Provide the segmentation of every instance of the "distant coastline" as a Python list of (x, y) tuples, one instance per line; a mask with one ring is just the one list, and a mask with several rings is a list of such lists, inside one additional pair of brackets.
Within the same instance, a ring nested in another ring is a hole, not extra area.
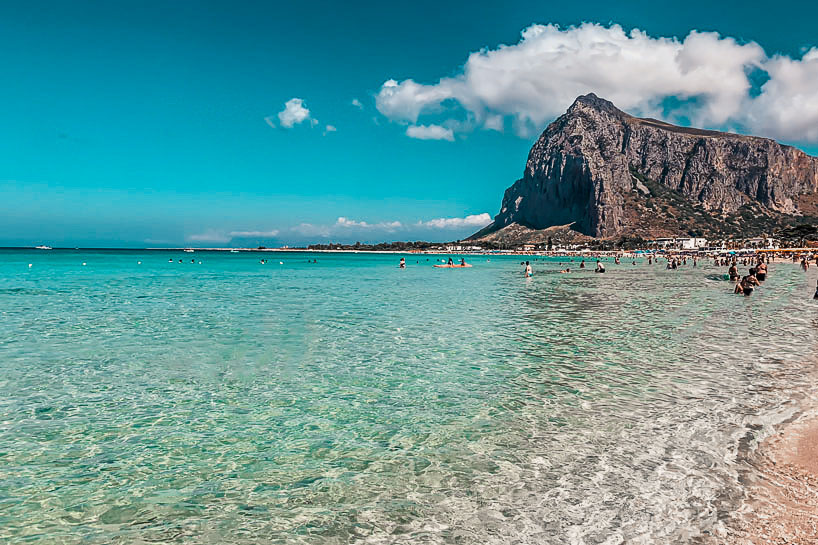
[(605, 256), (651, 254), (658, 253), (712, 255), (731, 253), (740, 254), (752, 254), (765, 252), (788, 253), (818, 253), (818, 247), (805, 246), (800, 247), (756, 248), (749, 247), (707, 248), (694, 249), (686, 248), (651, 248), (605, 249), (586, 248), (545, 250), (537, 249), (475, 249), (451, 247), (446, 248), (408, 249), (375, 249), (365, 248), (357, 249), (341, 248), (325, 249), (297, 247), (281, 247), (277, 248), (257, 247), (175, 247), (171, 248), (153, 247), (56, 247), (45, 250), (30, 246), (7, 246), (0, 249), (22, 251), (39, 250), (46, 253), (52, 251), (144, 251), (183, 252), (252, 252), (368, 254), (467, 255), (487, 256), (500, 255), (533, 255), (547, 257), (594, 255)]

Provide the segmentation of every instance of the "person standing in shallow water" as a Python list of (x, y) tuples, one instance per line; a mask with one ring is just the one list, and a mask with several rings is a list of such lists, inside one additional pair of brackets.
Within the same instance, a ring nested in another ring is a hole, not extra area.
[(756, 277), (759, 282), (762, 282), (766, 280), (767, 272), (767, 265), (761, 260), (756, 267)]
[(736, 286), (735, 293), (743, 293), (744, 296), (750, 296), (753, 292), (754, 288), (760, 286), (759, 282), (755, 275), (755, 269), (750, 269), (748, 275), (744, 276), (741, 280)]
[(399, 268), (404, 269), (406, 268), (406, 265), (405, 258), (401, 258), (399, 264)]
[(529, 261), (525, 261), (525, 276), (528, 277), (532, 277), (533, 275), (533, 271)]

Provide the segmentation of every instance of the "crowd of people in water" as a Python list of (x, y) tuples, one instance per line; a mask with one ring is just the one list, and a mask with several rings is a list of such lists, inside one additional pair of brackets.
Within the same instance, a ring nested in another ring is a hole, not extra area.
[[(755, 255), (720, 255), (710, 256), (715, 267), (727, 267), (727, 273), (723, 278), (734, 283), (733, 293), (749, 296), (768, 279), (769, 273), (768, 264), (775, 259), (772, 253), (759, 253)], [(655, 265), (664, 259), (666, 269), (675, 270), (690, 263), (694, 267), (698, 267), (699, 261), (709, 257), (693, 254), (648, 254), (643, 256), (647, 261), (647, 265)], [(803, 271), (807, 272), (813, 262), (818, 268), (818, 252), (810, 254), (800, 254), (794, 253), (788, 256), (794, 264), (798, 264)], [(457, 263), (451, 255), (444, 265), (436, 265), (451, 268), (470, 267), (462, 256)], [(606, 273), (602, 255), (591, 255), (596, 261), (594, 273)], [(534, 273), (531, 259), (520, 263), (523, 267), (523, 273), (526, 278), (531, 278)], [(585, 258), (579, 257), (578, 270), (583, 271), (587, 269)], [(570, 266), (566, 266), (558, 271), (562, 274), (569, 274), (573, 271)], [(637, 265), (636, 256), (629, 253), (628, 258), (633, 266)], [(749, 266), (747, 274), (743, 275), (739, 273), (739, 266)], [(399, 269), (406, 269), (406, 259), (401, 257), (399, 263)], [(618, 265), (622, 263), (622, 256), (616, 255), (613, 262)], [(818, 282), (816, 282), (816, 290), (813, 298), (818, 301)], [(318, 264), (317, 259), (307, 259), (308, 263)], [(260, 264), (266, 264), (269, 260), (261, 259)], [(198, 262), (194, 259), (190, 259), (191, 265)], [(574, 258), (570, 258), (570, 263), (574, 263)], [(183, 259), (178, 259), (178, 263), (183, 263)], [(169, 262), (173, 263), (174, 259), (170, 257)], [(568, 264), (560, 262), (561, 267)]]
[[(749, 296), (766, 281), (769, 275), (769, 263), (774, 259), (771, 253), (759, 253), (751, 256), (721, 255), (712, 256), (714, 267), (727, 267), (726, 279), (734, 283), (734, 293)], [(693, 267), (697, 267), (700, 260), (706, 258), (699, 255), (679, 254), (646, 254), (647, 265), (656, 265), (663, 258), (667, 270), (675, 270), (690, 263)], [(804, 272), (808, 271), (813, 261), (818, 268), (818, 251), (813, 254), (791, 254), (792, 263), (798, 263)], [(451, 255), (446, 262), (445, 267), (455, 268), (462, 267), (470, 267), (462, 256), (457, 263)], [(531, 278), (534, 273), (531, 260), (521, 262), (525, 278)], [(605, 273), (606, 269), (601, 256), (593, 256), (596, 260), (594, 273)], [(578, 268), (581, 272), (587, 268), (585, 258), (580, 258)], [(558, 271), (562, 274), (569, 274), (573, 271), (570, 266), (566, 266)], [(739, 265), (749, 267), (747, 275), (740, 274)], [(399, 268), (406, 269), (406, 258), (400, 257)], [(635, 254), (629, 254), (632, 266), (637, 265)], [(614, 264), (621, 264), (622, 256), (618, 255), (614, 257)], [(813, 299), (818, 300), (818, 281)], [(317, 263), (317, 259), (307, 259), (308, 263)], [(266, 264), (269, 260), (261, 259), (259, 264)], [(195, 264), (196, 260), (191, 258), (190, 263)], [(170, 257), (169, 262), (173, 263), (174, 259)], [(178, 263), (184, 263), (179, 258)], [(560, 267), (565, 264), (560, 262)], [(570, 262), (574, 262), (573, 257)]]
[[(749, 296), (769, 278), (769, 264), (774, 258), (770, 253), (759, 253), (751, 256), (721, 255), (712, 256), (714, 267), (727, 267), (727, 273), (723, 278), (734, 283), (733, 293)], [(647, 265), (654, 265), (659, 263), (660, 259), (664, 259), (666, 270), (676, 270), (689, 264), (696, 268), (702, 258), (707, 260), (706, 256), (682, 254), (678, 255), (668, 254), (646, 254)], [(814, 254), (790, 256), (794, 264), (800, 262), (800, 268), (805, 272), (809, 270), (812, 260), (818, 267), (818, 251)], [(525, 277), (530, 278), (534, 274), (531, 260), (520, 262)], [(594, 273), (605, 273), (606, 269), (601, 257), (597, 257)], [(455, 265), (453, 258), (449, 256), (447, 265), (451, 267), (466, 266), (465, 259), (460, 257), (460, 265)], [(579, 271), (587, 269), (585, 258), (580, 258)], [(562, 275), (573, 272), (569, 265), (559, 271)], [(749, 266), (747, 274), (743, 275), (738, 271), (740, 266)], [(622, 257), (618, 255), (614, 257), (614, 264), (621, 264)], [(638, 264), (634, 255), (629, 256), (632, 266)], [(399, 265), (402, 269), (406, 268), (405, 258), (401, 258)], [(813, 299), (818, 300), (818, 281)], [(560, 262), (560, 267), (565, 264)]]

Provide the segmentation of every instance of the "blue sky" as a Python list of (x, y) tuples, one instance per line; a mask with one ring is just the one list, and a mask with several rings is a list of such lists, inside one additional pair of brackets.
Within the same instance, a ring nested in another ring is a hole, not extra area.
[[(470, 234), (497, 212), (504, 189), (522, 174), (527, 153), (537, 134), (581, 92), (595, 91), (634, 113), (779, 138), (814, 153), (818, 150), (818, 52), (814, 24), (818, 10), (813, 4), (732, 2), (510, 2), (486, 4), (471, 2), (354, 3), (308, 2), (7, 2), (0, 5), (0, 44), (3, 81), (0, 90), (0, 245), (167, 246), (243, 246), (408, 239), (453, 240)], [(624, 53), (597, 64), (587, 58), (601, 45)], [(663, 67), (674, 62), (676, 72), (664, 74)]]

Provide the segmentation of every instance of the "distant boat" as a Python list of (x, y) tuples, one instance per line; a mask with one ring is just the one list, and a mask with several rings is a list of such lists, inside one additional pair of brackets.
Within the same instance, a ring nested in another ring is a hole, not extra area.
[(183, 251), (188, 253), (192, 253), (195, 251), (192, 249), (185, 249)]
[(35, 249), (46, 250), (51, 250), (52, 248), (52, 247), (45, 245), (39, 245), (41, 246), (36, 246)]
[(238, 250), (234, 249), (232, 249), (231, 248), (230, 253), (238, 253)]

